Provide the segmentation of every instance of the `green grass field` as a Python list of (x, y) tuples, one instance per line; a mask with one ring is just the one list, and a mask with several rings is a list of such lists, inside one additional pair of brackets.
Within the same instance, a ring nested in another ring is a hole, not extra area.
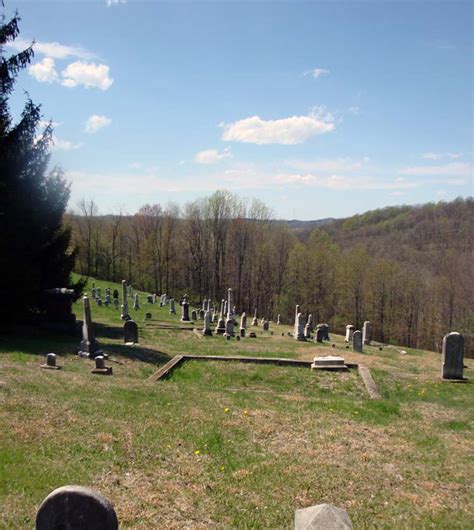
[[(140, 310), (130, 311), (140, 328), (140, 345), (124, 346), (119, 311), (91, 304), (97, 338), (109, 356), (114, 375), (107, 377), (90, 374), (94, 364), (75, 355), (80, 338), (26, 333), (0, 339), (0, 529), (32, 529), (38, 504), (50, 491), (64, 484), (80, 484), (97, 489), (114, 503), (122, 528), (138, 529), (209, 528), (292, 528), (295, 509), (325, 502), (347, 509), (355, 528), (471, 528), (474, 517), (472, 485), (473, 470), (473, 383), (453, 384), (440, 382), (440, 354), (409, 349), (403, 356), (397, 347), (373, 345), (360, 355), (346, 349), (342, 336), (332, 336), (331, 344), (300, 343), (287, 336), (292, 327), (271, 325), (269, 333), (258, 330), (258, 338), (226, 341), (220, 336), (200, 338), (190, 331), (158, 329), (157, 323), (179, 323), (179, 314), (170, 316), (166, 308), (147, 304), (142, 293)], [(154, 381), (149, 376), (177, 353), (265, 356), (310, 359), (316, 355), (340, 353), (346, 360), (368, 366), (382, 394), (381, 401), (370, 400), (357, 372), (333, 373), (279, 366), (187, 361), (164, 380)], [(47, 352), (57, 352), (62, 371), (41, 370)], [(466, 359), (466, 377), (472, 379), (473, 360)], [(74, 307), (78, 318), (82, 318), (81, 302)], [(152, 322), (144, 322), (147, 310), (153, 314)], [(103, 289), (114, 284), (95, 281)]]

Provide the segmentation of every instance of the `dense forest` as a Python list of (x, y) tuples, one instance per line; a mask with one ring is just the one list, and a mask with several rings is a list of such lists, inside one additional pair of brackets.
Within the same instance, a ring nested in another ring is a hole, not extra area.
[(93, 201), (82, 202), (79, 214), (68, 214), (74, 241), (79, 250), (76, 269), (82, 275), (117, 281), (125, 279), (137, 288), (161, 294), (165, 292), (178, 300), (186, 292), (196, 304), (204, 298), (222, 300), (228, 287), (234, 288), (237, 311), (253, 312), (256, 308), (259, 316), (275, 320), (279, 312), (284, 322), (292, 323), (296, 303), (305, 314), (312, 313), (317, 322), (328, 322), (332, 330), (342, 333), (346, 324), (354, 324), (359, 330), (364, 320), (373, 321), (375, 340), (412, 347), (440, 350), (442, 338), (448, 331), (459, 331), (465, 335), (467, 353), (474, 354), (474, 254), (474, 202), (472, 198), (414, 206), (389, 207), (338, 220), (327, 219), (322, 222), (284, 222), (275, 220), (270, 209), (258, 200), (246, 201), (225, 191), (217, 191), (212, 196), (189, 203), (181, 208), (175, 205), (145, 205), (134, 215), (117, 214), (100, 217)]

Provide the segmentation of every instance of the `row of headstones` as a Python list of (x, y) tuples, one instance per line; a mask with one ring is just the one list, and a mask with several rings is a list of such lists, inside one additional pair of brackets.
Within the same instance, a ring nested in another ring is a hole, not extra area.
[[(111, 502), (97, 491), (81, 486), (64, 486), (53, 491), (43, 500), (37, 511), (35, 529), (40, 530), (68, 529), (101, 530), (118, 530), (119, 524), (116, 512)], [(295, 511), (295, 530), (327, 530), (331, 529), (352, 530), (352, 525), (350, 519), (346, 511), (337, 507), (327, 504), (322, 504)]]

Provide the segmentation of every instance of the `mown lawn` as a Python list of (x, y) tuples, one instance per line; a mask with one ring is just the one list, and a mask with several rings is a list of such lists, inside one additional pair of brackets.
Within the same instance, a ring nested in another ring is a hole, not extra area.
[[(50, 491), (64, 484), (80, 484), (96, 488), (114, 502), (122, 528), (139, 529), (180, 528), (291, 528), (295, 509), (325, 501), (348, 510), (355, 528), (471, 528), (474, 517), (472, 488), (473, 464), (473, 385), (440, 383), (440, 354), (415, 350), (401, 355), (398, 348), (372, 346), (360, 355), (346, 349), (341, 337), (334, 336), (330, 344), (298, 343), (286, 335), (291, 327), (270, 325), (274, 334), (259, 332), (257, 339), (225, 341), (222, 337), (199, 338), (191, 331), (158, 329), (157, 322), (179, 323), (179, 315), (169, 315), (168, 309), (149, 305), (141, 295), (141, 310), (132, 313), (140, 327), (140, 346), (124, 347), (119, 314), (113, 309), (91, 305), (98, 338), (110, 357), (114, 372), (111, 378), (91, 375), (92, 363), (73, 355), (80, 340), (41, 334), (28, 338), (28, 333), (0, 340), (0, 528), (33, 528), (37, 506)], [(321, 354), (338, 353), (350, 361), (369, 366), (383, 396), (381, 401), (370, 400), (356, 371), (344, 373), (311, 372), (305, 369), (262, 365), (188, 361), (165, 380), (155, 382), (149, 376), (176, 353), (251, 355), (308, 358)], [(53, 351), (60, 356), (61, 371), (41, 370), (44, 354)], [(472, 378), (473, 361), (467, 360), (466, 376)], [(144, 321), (147, 310), (154, 314), (151, 323)], [(109, 284), (96, 282), (103, 290)], [(81, 318), (80, 304), (75, 312)]]

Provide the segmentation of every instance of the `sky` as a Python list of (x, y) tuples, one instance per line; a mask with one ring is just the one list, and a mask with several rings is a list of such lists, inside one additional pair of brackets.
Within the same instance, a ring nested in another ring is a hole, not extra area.
[(12, 115), (18, 116), (25, 102), (25, 90), (41, 106), (44, 120), (53, 122), (55, 132), (50, 164), (60, 166), (71, 185), (70, 209), (76, 209), (81, 200), (93, 200), (102, 214), (124, 211), (133, 215), (144, 204), (186, 203), (223, 188), (244, 198), (257, 197), (272, 209), (276, 218), (305, 220), (347, 216), (391, 205), (415, 204), (473, 196), (473, 11), (472, 2), (368, 0), (309, 2), (292, 1), (226, 2), (110, 0), (82, 1), (4, 0), (7, 18), (17, 9), (21, 18), (19, 38), (5, 52), (11, 54), (35, 41), (35, 58), (19, 76), (11, 103)]

